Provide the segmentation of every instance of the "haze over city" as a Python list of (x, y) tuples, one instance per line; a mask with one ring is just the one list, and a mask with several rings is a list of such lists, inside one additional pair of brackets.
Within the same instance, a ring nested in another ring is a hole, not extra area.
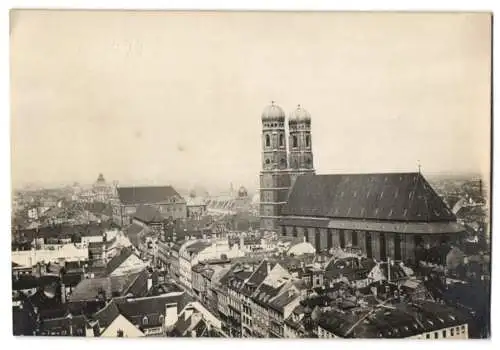
[(289, 113), (300, 103), (312, 115), (312, 142), (317, 173), (415, 171), (419, 160), (424, 173), (488, 173), (490, 157), (490, 22), (483, 20), (490, 14), (407, 14), (393, 15), (306, 13), (293, 14), (220, 12), (184, 13), (61, 11), (33, 11), (11, 12), (11, 56), (12, 174), (14, 187), (33, 182), (49, 184), (78, 182), (92, 183), (101, 172), (109, 179), (129, 184), (136, 183), (178, 184), (187, 187), (202, 183), (206, 187), (227, 188), (230, 182), (256, 189), (261, 165), (261, 111), (273, 99)]

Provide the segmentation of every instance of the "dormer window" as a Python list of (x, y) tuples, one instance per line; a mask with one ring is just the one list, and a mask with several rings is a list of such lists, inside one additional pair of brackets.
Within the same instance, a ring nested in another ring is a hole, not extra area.
[(143, 325), (148, 325), (148, 318), (145, 316), (142, 321), (143, 323)]

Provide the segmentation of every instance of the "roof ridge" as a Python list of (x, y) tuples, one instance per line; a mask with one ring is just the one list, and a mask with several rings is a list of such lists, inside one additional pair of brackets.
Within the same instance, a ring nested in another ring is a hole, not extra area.
[(95, 316), (106, 310), (108, 310), (106, 309), (112, 305), (110, 304), (115, 304), (113, 305), (117, 306), (117, 304), (114, 299), (116, 298), (112, 298), (104, 307), (97, 311), (94, 315)]
[(260, 264), (257, 267), (245, 281), (242, 286), (242, 287), (250, 280), (263, 264), (267, 262), (268, 263), (269, 263), (267, 259), (263, 259), (265, 260), (262, 260)]
[(428, 202), (426, 193), (427, 191), (425, 180), (421, 174), (420, 171), (417, 176), (417, 180), (422, 188), (423, 188), (424, 196), (425, 208), (427, 212), (427, 217), (426, 215), (427, 221), (430, 221), (431, 213), (429, 206), (429, 202)]
[(147, 273), (147, 269), (145, 268), (140, 271), (141, 272), (136, 273), (136, 275), (131, 282), (132, 283), (129, 283), (125, 291), (126, 293), (124, 294), (128, 293), (128, 292), (138, 279), (143, 272), (146, 271)]

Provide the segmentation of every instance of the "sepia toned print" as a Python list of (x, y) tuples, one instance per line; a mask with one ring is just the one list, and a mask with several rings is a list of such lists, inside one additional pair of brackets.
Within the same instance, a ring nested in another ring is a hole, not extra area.
[(10, 15), (12, 175), (12, 293), (13, 333), (18, 336), (257, 338), (364, 338), (465, 339), (490, 337), (491, 235), (490, 231), (491, 111), (491, 13), (214, 12), (12, 10)]

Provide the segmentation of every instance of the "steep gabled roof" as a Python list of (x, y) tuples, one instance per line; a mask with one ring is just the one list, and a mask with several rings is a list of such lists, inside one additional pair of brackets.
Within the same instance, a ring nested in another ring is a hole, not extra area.
[(117, 304), (114, 299), (109, 302), (103, 308), (96, 313), (94, 314), (93, 319), (99, 322), (99, 326), (102, 328), (105, 328), (109, 326), (116, 318), (120, 313)]
[(270, 300), (268, 305), (274, 310), (282, 312), (284, 308), (285, 307), (300, 296), (299, 295), (293, 288), (284, 288), (280, 290), (282, 291), (282, 292)]
[(148, 271), (145, 269), (140, 272), (133, 274), (119, 276), (84, 279), (74, 288), (68, 299), (72, 302), (92, 300), (96, 300), (96, 299), (100, 292), (105, 293), (107, 299), (110, 299), (114, 296), (123, 296), (129, 294), (136, 296), (141, 296), (145, 290), (147, 285)]
[(137, 249), (140, 245), (140, 237), (141, 233), (145, 230), (145, 228), (135, 223), (132, 224), (125, 229), (125, 234), (129, 239), (133, 246), (134, 245)]
[(289, 195), (288, 202), (283, 211), (284, 216), (322, 217), (326, 218), (372, 220), (426, 222), (443, 222), (454, 221), (455, 217), (446, 205), (420, 173), (381, 173), (377, 174), (346, 174), (324, 175), (305, 175), (298, 177)]
[(149, 204), (162, 203), (167, 202), (173, 199), (180, 202), (184, 202), (184, 200), (175, 189), (171, 186), (150, 186), (146, 187), (121, 187), (117, 188), (118, 196), (121, 203), (127, 205), (145, 204)]
[(120, 253), (115, 256), (107, 263), (106, 270), (108, 275), (112, 273), (114, 271), (128, 259), (133, 253), (131, 249), (122, 249)]
[(162, 223), (165, 219), (161, 213), (154, 207), (149, 205), (140, 205), (137, 209), (134, 215), (134, 218), (142, 222), (147, 224), (156, 223)]
[(165, 316), (165, 309), (167, 304), (176, 303), (179, 311), (184, 307), (188, 300), (192, 300), (185, 292), (177, 295), (159, 296), (136, 298), (132, 299), (124, 298), (118, 298), (115, 300), (118, 306), (120, 313), (130, 321), (135, 324), (142, 324), (142, 318), (146, 316), (148, 317), (148, 326), (157, 326), (161, 325), (161, 321), (160, 317), (161, 315)]
[(281, 290), (283, 288), (284, 284), (283, 284), (278, 287), (274, 287), (264, 283), (262, 283), (254, 294), (253, 293), (252, 299), (256, 304), (267, 307), (267, 303), (273, 298), (278, 295), (278, 294)]
[(253, 272), (243, 286), (241, 290), (242, 293), (247, 296), (251, 296), (259, 286), (265, 280), (269, 273), (271, 269), (270, 262), (265, 259)]

